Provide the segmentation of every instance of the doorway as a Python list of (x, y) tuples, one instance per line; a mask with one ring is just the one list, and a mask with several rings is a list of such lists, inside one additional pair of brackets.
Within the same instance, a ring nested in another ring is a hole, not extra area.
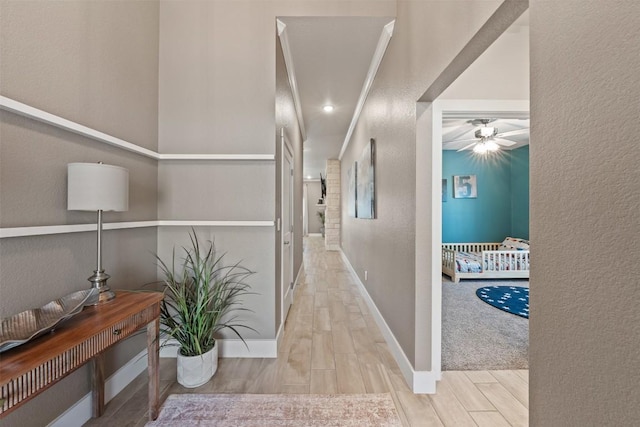
[[(457, 252), (447, 252), (455, 257), (454, 270), (463, 278), (455, 280), (450, 269), (442, 277), (442, 371), (528, 369), (528, 319), (495, 308), (481, 299), (482, 290), (498, 288), (505, 292), (520, 294), (529, 287), (529, 281), (515, 269), (526, 268), (528, 277), (528, 262), (511, 266), (495, 275), (486, 270), (488, 263), (482, 260), (483, 251), (464, 245), (471, 242), (488, 245), (481, 250), (496, 250), (498, 245), (511, 235), (524, 243), (528, 241), (529, 201), (529, 114), (524, 103), (521, 111), (488, 111), (469, 107), (470, 111), (445, 110), (442, 114), (442, 243), (457, 247)], [(485, 142), (475, 136), (479, 129), (490, 130), (496, 137), (487, 139), (498, 146), (487, 152), (474, 149)], [(469, 193), (456, 191), (455, 181), (470, 176), (473, 183), (473, 191)], [(495, 266), (502, 269), (508, 262), (502, 261)], [(458, 108), (465, 108), (463, 102), (458, 101)], [(487, 100), (488, 105), (497, 100)]]
[[(437, 100), (431, 103), (417, 103), (417, 141), (438, 141), (438, 143), (416, 144), (416, 157), (421, 162), (427, 162), (431, 167), (416, 167), (416, 207), (417, 217), (428, 219), (416, 224), (416, 253), (423, 262), (416, 266), (416, 289), (417, 300), (423, 304), (417, 314), (420, 318), (421, 324), (427, 324), (427, 318), (431, 323), (430, 331), (423, 331), (424, 335), (430, 337), (431, 349), (424, 348), (430, 353), (431, 369), (438, 378), (441, 372), (442, 328), (442, 271), (441, 267), (442, 225), (442, 130), (443, 116), (453, 115), (457, 117), (475, 117), (481, 114), (508, 117), (517, 114), (528, 114), (530, 102), (517, 100)], [(423, 286), (426, 282), (432, 286)], [(421, 341), (418, 345), (426, 344)]]

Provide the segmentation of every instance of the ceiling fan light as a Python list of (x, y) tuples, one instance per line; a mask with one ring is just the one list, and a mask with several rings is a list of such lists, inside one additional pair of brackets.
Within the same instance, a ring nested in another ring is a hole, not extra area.
[(493, 127), (482, 127), (478, 129), (477, 129), (474, 135), (478, 138), (486, 138), (491, 137), (497, 135), (497, 128)]
[(500, 148), (498, 144), (494, 141), (489, 140), (484, 143), (485, 146), (487, 151), (489, 151), (494, 152), (499, 150)]
[(483, 142), (479, 142), (481, 143), (476, 144), (474, 148), (473, 147), (473, 152), (477, 154), (485, 154), (487, 151), (487, 147), (485, 143)]

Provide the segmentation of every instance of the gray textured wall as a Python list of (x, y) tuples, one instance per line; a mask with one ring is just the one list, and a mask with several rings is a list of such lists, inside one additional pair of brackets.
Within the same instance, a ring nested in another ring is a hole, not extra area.
[[(275, 328), (272, 320), (275, 316), (274, 291), (272, 287), (264, 287), (264, 277), (273, 277), (275, 273), (274, 264), (272, 258), (264, 255), (272, 250), (271, 243), (272, 229), (265, 227), (195, 227), (194, 229), (202, 247), (208, 246), (209, 242), (214, 242), (218, 255), (224, 255), (222, 265), (229, 266), (238, 262), (247, 269), (258, 273), (248, 277), (246, 281), (254, 294), (243, 297), (242, 302), (244, 307), (253, 309), (253, 312), (238, 313), (242, 324), (258, 330), (259, 334), (247, 329), (239, 329), (244, 339), (266, 339), (275, 337)], [(183, 258), (183, 247), (190, 247), (190, 242), (188, 234), (192, 229), (181, 227), (158, 227), (158, 254), (165, 262), (172, 259), (172, 251), (175, 245), (176, 261)], [(223, 331), (223, 338), (237, 339), (236, 335), (229, 331)]]
[(532, 426), (640, 426), (640, 388), (637, 381), (640, 368), (640, 319), (639, 258), (640, 208), (638, 136), (640, 132), (640, 3), (633, 1), (604, 2), (597, 0), (555, 2), (532, 0), (530, 4), (531, 26), (531, 238), (532, 244), (530, 354), (530, 416)]
[[(459, 1), (455, 2), (429, 1), (399, 1), (394, 32), (348, 148), (342, 159), (342, 207), (347, 205), (347, 170), (360, 156), (363, 148), (370, 138), (376, 138), (376, 219), (370, 220), (350, 218), (343, 209), (342, 218), (342, 239), (343, 249), (411, 363), (423, 370), (428, 360), (416, 360), (416, 341), (430, 347), (429, 331), (432, 326), (427, 322), (416, 323), (416, 309), (431, 311), (427, 300), (416, 301), (415, 272), (416, 101), (492, 13), (500, 2)], [(430, 352), (419, 350), (423, 359)], [(364, 281), (364, 270), (368, 270), (368, 281)], [(423, 167), (431, 167), (428, 161)]]
[[(0, 4), (0, 94), (150, 149), (157, 149), (157, 120), (158, 4), (150, 2), (38, 2), (4, 1)], [(2, 227), (95, 223), (95, 213), (66, 211), (66, 164), (72, 162), (103, 162), (124, 166), (130, 171), (130, 204), (128, 213), (105, 213), (105, 221), (156, 220), (157, 162), (6, 112), (0, 112), (0, 215)], [(68, 234), (1, 239), (0, 244), (0, 318), (26, 309), (38, 307), (51, 300), (90, 286), (86, 279), (95, 267), (95, 233)], [(156, 229), (107, 231), (104, 235), (104, 265), (111, 278), (108, 283), (115, 289), (138, 288), (155, 278), (155, 269), (147, 254), (156, 248)], [(2, 420), (2, 426), (40, 426), (48, 423), (89, 391), (88, 369), (81, 369)], [(144, 340), (136, 336), (107, 353), (107, 376), (144, 348)]]
[[(181, 2), (161, 1), (160, 5), (159, 144), (161, 152), (253, 154), (276, 154), (276, 162), (188, 164), (170, 161), (159, 166), (160, 191), (158, 209), (160, 217), (211, 220), (275, 220), (279, 214), (279, 162), (280, 128), (284, 127), (294, 151), (295, 174), (294, 179), (294, 273), (302, 263), (302, 145), (276, 31), (276, 16), (387, 14), (393, 10), (394, 1), (361, 2), (357, 1), (248, 1), (187, 1)], [(254, 229), (255, 244), (270, 246), (275, 250), (260, 254), (275, 264), (275, 272), (258, 271), (255, 290), (268, 299), (249, 307), (260, 313), (266, 305), (276, 304), (276, 319), (260, 324), (261, 338), (273, 338), (279, 324), (280, 236), (273, 228), (270, 234)], [(164, 237), (159, 229), (162, 252), (172, 243)], [(251, 248), (236, 246), (242, 258)]]
[[(275, 31), (275, 17), (268, 19), (260, 8), (247, 8), (248, 3), (220, 2), (160, 2), (160, 46), (159, 145), (162, 152), (253, 154), (275, 154)], [(202, 220), (274, 220), (276, 193), (276, 163), (272, 161), (244, 162), (182, 162), (165, 162), (159, 166), (159, 186), (158, 213), (160, 218)], [(274, 228), (246, 228), (233, 234), (227, 229), (213, 227), (208, 233), (215, 238), (221, 250), (228, 251), (231, 257), (244, 259), (244, 264), (255, 266), (256, 273), (252, 280), (253, 290), (261, 297), (245, 301), (245, 307), (255, 311), (256, 319), (251, 324), (263, 339), (275, 338), (274, 308), (276, 298), (275, 257), (276, 233)], [(167, 253), (185, 237), (188, 229), (171, 229), (159, 228), (159, 252)]]

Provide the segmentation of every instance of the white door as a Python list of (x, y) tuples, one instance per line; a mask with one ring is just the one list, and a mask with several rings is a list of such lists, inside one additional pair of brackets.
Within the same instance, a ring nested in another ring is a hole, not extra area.
[(291, 150), (285, 140), (284, 131), (281, 132), (282, 162), (282, 210), (281, 214), (282, 220), (282, 253), (281, 274), (282, 280), (281, 284), (282, 306), (282, 321), (285, 321), (290, 307), (293, 301), (293, 195), (293, 158)]

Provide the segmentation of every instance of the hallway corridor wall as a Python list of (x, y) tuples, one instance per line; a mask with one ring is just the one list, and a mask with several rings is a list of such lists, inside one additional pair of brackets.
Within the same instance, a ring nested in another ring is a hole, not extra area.
[[(638, 143), (640, 108), (640, 3), (633, 1), (603, 2), (599, 0), (582, 0), (577, 14), (574, 2), (552, 2), (532, 0), (530, 4), (531, 24), (531, 260), (531, 292), (530, 365), (531, 426), (640, 426), (640, 390), (638, 386), (640, 321), (640, 292), (638, 278), (640, 274), (640, 190), (638, 186), (640, 155)], [(598, 132), (582, 132), (582, 124), (597, 124)]]
[[(415, 371), (432, 371), (431, 348), (431, 323), (418, 320), (421, 313), (431, 312), (430, 301), (416, 299), (416, 243), (415, 238), (416, 220), (416, 102), (433, 81), (465, 45), (499, 5), (501, 1), (480, 2), (398, 1), (397, 17), (393, 35), (379, 69), (348, 148), (342, 158), (343, 206), (347, 205), (347, 170), (359, 157), (365, 144), (371, 138), (376, 139), (376, 219), (368, 220), (351, 218), (343, 211), (343, 250), (365, 286)], [(368, 272), (368, 280), (364, 280), (364, 271)], [(430, 163), (425, 163), (422, 167), (431, 168)], [(431, 377), (434, 387), (436, 373)]]

